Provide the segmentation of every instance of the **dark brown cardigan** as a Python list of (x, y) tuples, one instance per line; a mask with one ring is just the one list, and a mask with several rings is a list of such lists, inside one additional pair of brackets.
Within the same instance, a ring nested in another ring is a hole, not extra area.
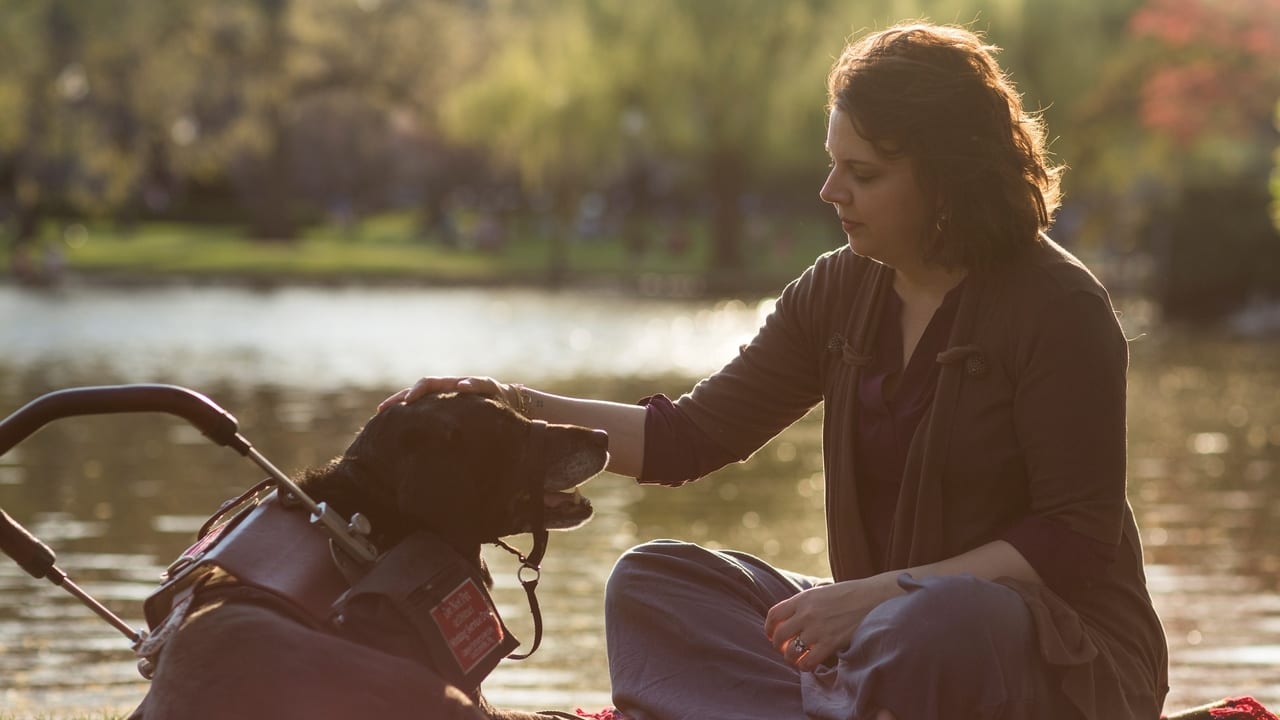
[(1127, 346), (1104, 288), (1080, 262), (1046, 238), (1016, 260), (997, 269), (970, 272), (962, 295), (932, 406), (918, 428), (910, 448), (887, 558), (871, 558), (861, 524), (850, 438), (855, 432), (857, 374), (867, 360), (881, 298), (890, 291), (892, 270), (843, 248), (825, 255), (786, 288), (758, 334), (724, 369), (700, 382), (676, 403), (695, 424), (738, 459), (745, 459), (820, 402), (824, 403), (824, 439), (829, 559), (837, 581), (944, 560), (995, 539), (1029, 513), (1062, 523), (1076, 532), (1116, 548), (1115, 560), (1066, 599), (1043, 586), (1001, 579), (1023, 597), (1034, 617), (1042, 656), (1060, 671), (1064, 692), (1089, 720), (1157, 718), (1167, 691), (1167, 652), (1163, 632), (1147, 594), (1139, 537), (1126, 496), (1126, 398)]

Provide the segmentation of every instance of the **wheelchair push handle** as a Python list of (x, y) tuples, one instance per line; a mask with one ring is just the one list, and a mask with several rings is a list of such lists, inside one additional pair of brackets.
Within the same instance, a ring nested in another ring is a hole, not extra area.
[[(376, 547), (332, 508), (311, 498), (286, 475), (273, 465), (238, 432), (238, 423), (233, 416), (204, 395), (179, 386), (156, 384), (131, 385), (83, 387), (51, 392), (32, 401), (0, 422), (0, 457), (50, 422), (61, 418), (87, 415), (150, 412), (166, 413), (183, 418), (217, 444), (229, 447), (251, 460), (270, 475), (280, 489), (294, 497), (311, 512), (311, 522), (320, 525), (333, 541), (335, 549), (350, 559), (352, 572), (359, 572), (376, 558)], [(36, 578), (44, 578), (67, 591), (124, 634), (138, 647), (146, 633), (134, 629), (74, 583), (55, 565), (56, 559), (51, 549), (0, 509), (0, 549)]]
[(2, 510), (0, 510), (0, 549), (28, 573), (38, 579), (44, 578), (52, 572), (59, 574), (54, 565), (56, 557), (53, 551), (24, 527)]
[(0, 509), (0, 549), (27, 572), (37, 579), (43, 578), (67, 591), (122, 633), (137, 647), (145, 637), (145, 633), (134, 628), (83, 590), (55, 565), (56, 557), (52, 550), (6, 513)]
[[(130, 385), (71, 388), (48, 393), (30, 402), (0, 422), (0, 457), (53, 420), (74, 416), (150, 412), (165, 413), (183, 418), (217, 444), (230, 447), (243, 455), (257, 454), (249, 442), (238, 433), (238, 423), (233, 416), (205, 396), (183, 387), (159, 384), (136, 384)], [(135, 629), (79, 587), (56, 564), (56, 556), (50, 548), (5, 512), (0, 509), (0, 549), (33, 577), (45, 579), (70, 593), (132, 641), (136, 649), (145, 637), (145, 633)]]
[[(166, 413), (183, 418), (217, 444), (229, 447), (265, 470), (280, 489), (297, 499), (311, 514), (313, 523), (321, 525), (338, 547), (361, 568), (376, 559), (376, 549), (363, 534), (350, 528), (347, 520), (325, 503), (318, 503), (239, 434), (236, 418), (202, 394), (180, 386), (157, 384), (131, 384), (127, 385), (71, 388), (48, 393), (30, 402), (0, 422), (0, 457), (49, 422), (62, 418), (87, 415), (150, 412)], [(25, 570), (38, 578), (45, 577), (83, 599), (82, 594), (55, 565), (52, 551), (6, 514), (0, 522), (0, 549), (15, 559)]]
[(217, 444), (230, 447), (245, 456), (251, 446), (238, 432), (238, 424), (235, 417), (202, 394), (179, 386), (159, 384), (133, 384), (127, 385), (71, 388), (48, 393), (30, 402), (0, 422), (0, 455), (4, 454), (48, 423), (61, 418), (86, 415), (149, 412), (165, 413), (183, 418)]

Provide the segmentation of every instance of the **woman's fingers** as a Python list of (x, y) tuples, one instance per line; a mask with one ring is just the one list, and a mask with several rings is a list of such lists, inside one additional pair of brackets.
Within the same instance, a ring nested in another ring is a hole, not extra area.
[(399, 403), (409, 403), (425, 395), (435, 392), (444, 392), (452, 390), (465, 378), (459, 377), (429, 377), (421, 377), (411, 386), (398, 391), (385, 399), (378, 406), (379, 412)]
[(376, 411), (380, 413), (388, 408), (404, 401), (404, 399), (413, 388), (405, 388), (391, 395), (379, 403)]
[(458, 392), (467, 393), (476, 393), (488, 395), (499, 396), (503, 394), (504, 385), (492, 378), (488, 377), (466, 377), (459, 379), (453, 389)]
[(794, 616), (797, 595), (777, 603), (771, 607), (765, 618), (764, 629), (766, 636), (777, 645), (790, 636), (779, 637), (779, 626), (785, 621)]
[(378, 413), (398, 403), (410, 403), (427, 394), (445, 392), (476, 393), (506, 398), (506, 386), (490, 377), (450, 376), (427, 376), (421, 378), (412, 385), (393, 394), (382, 401), (378, 407)]
[(770, 609), (766, 617), (764, 626), (765, 634), (782, 655), (790, 661), (794, 659), (790, 654), (792, 639), (798, 635), (801, 629), (801, 623), (795, 613), (795, 596), (779, 603)]
[(822, 614), (815, 616), (814, 599), (816, 594), (810, 589), (778, 603), (769, 610), (765, 620), (765, 633), (785, 661), (803, 671), (812, 671), (838, 649), (836, 640), (841, 635), (832, 633), (822, 621)]

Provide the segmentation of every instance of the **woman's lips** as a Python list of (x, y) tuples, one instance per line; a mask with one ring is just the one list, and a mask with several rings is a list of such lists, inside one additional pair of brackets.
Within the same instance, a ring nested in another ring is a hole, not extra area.
[(852, 232), (861, 227), (862, 227), (862, 223), (857, 222), (845, 219), (841, 219), (841, 225), (845, 232)]

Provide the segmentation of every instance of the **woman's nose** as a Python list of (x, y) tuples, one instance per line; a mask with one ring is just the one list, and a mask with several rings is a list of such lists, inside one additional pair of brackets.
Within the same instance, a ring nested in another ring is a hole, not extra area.
[(838, 186), (834, 171), (828, 175), (828, 176), (821, 188), (819, 194), (821, 200), (834, 205), (842, 204), (845, 199), (846, 193), (842, 192)]

